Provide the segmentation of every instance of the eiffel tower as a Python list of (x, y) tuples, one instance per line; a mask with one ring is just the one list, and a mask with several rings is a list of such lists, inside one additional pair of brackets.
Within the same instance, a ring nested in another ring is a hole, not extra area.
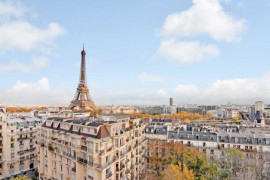
[(86, 76), (85, 57), (86, 53), (83, 45), (83, 49), (81, 52), (82, 57), (81, 58), (81, 68), (80, 77), (80, 81), (78, 85), (76, 93), (73, 100), (71, 102), (70, 107), (73, 111), (74, 108), (76, 108), (79, 110), (86, 110), (90, 109), (91, 110), (95, 110), (97, 109), (93, 101), (90, 96), (86, 81)]

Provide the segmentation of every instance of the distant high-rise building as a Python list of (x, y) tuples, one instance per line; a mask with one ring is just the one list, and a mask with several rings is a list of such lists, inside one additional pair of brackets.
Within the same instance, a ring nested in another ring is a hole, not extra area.
[(77, 88), (77, 91), (74, 98), (71, 103), (70, 106), (71, 109), (77, 108), (80, 110), (84, 110), (88, 109), (95, 110), (97, 109), (95, 105), (90, 96), (86, 81), (86, 72), (85, 67), (86, 69), (85, 61), (85, 57), (86, 53), (83, 48), (82, 52), (81, 53), (82, 56), (81, 61), (81, 67), (80, 80), (79, 84)]
[(259, 111), (263, 111), (264, 109), (264, 102), (262, 101), (259, 101), (255, 102), (255, 112)]
[(173, 98), (171, 98), (169, 99), (170, 103), (170, 106), (173, 106)]

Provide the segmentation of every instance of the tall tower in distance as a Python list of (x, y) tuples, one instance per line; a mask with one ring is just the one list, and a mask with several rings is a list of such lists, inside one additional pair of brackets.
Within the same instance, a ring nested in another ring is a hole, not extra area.
[(173, 98), (171, 98), (169, 99), (170, 105), (171, 106), (173, 106)]
[(81, 52), (82, 57), (81, 58), (81, 68), (80, 77), (80, 81), (78, 85), (76, 93), (73, 100), (71, 102), (70, 107), (73, 111), (74, 108), (76, 108), (81, 111), (90, 109), (91, 110), (95, 110), (97, 109), (95, 105), (90, 96), (86, 81), (86, 72), (85, 57), (86, 53), (83, 46), (83, 50)]

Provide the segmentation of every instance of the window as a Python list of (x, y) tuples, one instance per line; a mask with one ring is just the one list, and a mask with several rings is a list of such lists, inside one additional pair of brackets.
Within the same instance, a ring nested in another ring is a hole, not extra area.
[(118, 139), (116, 139), (115, 142), (115, 146), (118, 147)]
[(96, 134), (97, 133), (97, 129), (94, 129), (94, 133)]
[(89, 152), (93, 152), (93, 143), (89, 143)]
[(105, 145), (105, 150), (109, 149), (108, 148), (108, 142), (106, 142)]
[(111, 169), (109, 168), (107, 169), (106, 170), (106, 175), (110, 174), (111, 173)]
[(88, 157), (89, 165), (93, 165), (93, 157), (91, 156)]
[(95, 147), (95, 152), (98, 153), (98, 144), (96, 142)]
[(72, 168), (76, 168), (76, 163), (74, 162), (72, 162)]

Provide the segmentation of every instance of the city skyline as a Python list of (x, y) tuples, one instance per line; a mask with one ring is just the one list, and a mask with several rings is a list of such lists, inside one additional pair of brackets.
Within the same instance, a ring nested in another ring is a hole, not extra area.
[[(57, 104), (68, 105), (73, 97), (78, 82), (80, 66), (80, 53), (83, 42), (87, 53), (86, 58), (87, 84), (94, 102), (98, 105), (145, 105), (168, 104), (171, 96), (176, 104), (183, 104), (187, 102), (191, 104), (225, 104), (229, 102), (236, 104), (251, 104), (258, 100), (270, 103), (270, 75), (267, 49), (269, 37), (265, 36), (270, 28), (267, 24), (270, 5), (268, 1), (251, 2), (227, 0), (213, 0), (173, 1), (169, 3), (161, 1), (137, 2), (105, 2), (84, 1), (80, 3), (60, 1), (51, 3), (45, 2), (33, 2), (28, 0), (23, 2), (7, 1), (0, 2), (1, 63), (0, 67), (1, 91), (0, 99), (2, 103), (11, 104)], [(254, 12), (261, 13), (250, 13), (251, 7)]]

